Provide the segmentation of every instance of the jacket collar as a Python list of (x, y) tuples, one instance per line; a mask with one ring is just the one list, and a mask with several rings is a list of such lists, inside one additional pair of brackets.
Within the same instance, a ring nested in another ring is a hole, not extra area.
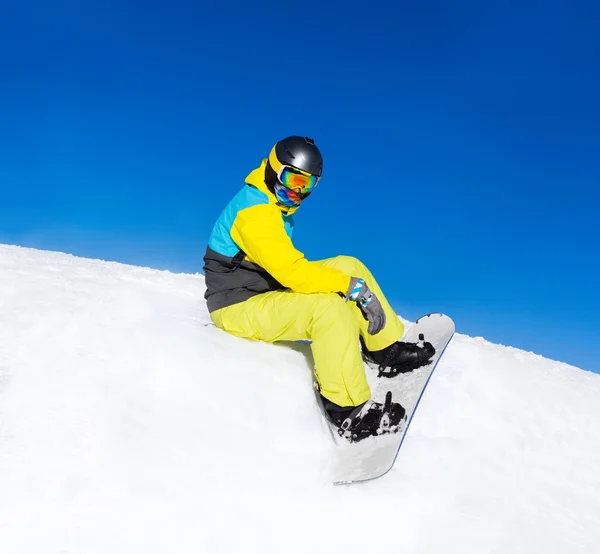
[(269, 203), (277, 205), (284, 215), (291, 215), (298, 210), (299, 206), (290, 208), (280, 205), (275, 196), (268, 188), (264, 180), (265, 170), (267, 162), (266, 157), (262, 162), (260, 167), (255, 169), (246, 177), (245, 182), (249, 185), (253, 186), (265, 194), (269, 198)]

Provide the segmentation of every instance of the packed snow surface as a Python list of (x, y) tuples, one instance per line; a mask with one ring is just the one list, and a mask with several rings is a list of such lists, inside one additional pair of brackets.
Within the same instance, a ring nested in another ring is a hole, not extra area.
[(438, 367), (415, 416), (394, 470), (380, 480), (349, 487), (332, 487), (329, 464), (333, 443), (319, 412), (312, 389), (310, 348), (303, 344), (270, 345), (234, 338), (212, 326), (205, 306), (203, 278), (0, 245), (0, 550), (1, 554), (322, 553), (396, 552), (406, 554), (509, 554), (600, 553), (600, 376), (517, 349), (491, 344), (482, 339), (456, 335)]

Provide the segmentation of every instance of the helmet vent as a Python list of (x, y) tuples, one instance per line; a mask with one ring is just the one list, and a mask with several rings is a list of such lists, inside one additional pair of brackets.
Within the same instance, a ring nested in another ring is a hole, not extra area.
[(305, 141), (309, 144), (314, 145), (314, 139), (307, 137), (305, 137)]

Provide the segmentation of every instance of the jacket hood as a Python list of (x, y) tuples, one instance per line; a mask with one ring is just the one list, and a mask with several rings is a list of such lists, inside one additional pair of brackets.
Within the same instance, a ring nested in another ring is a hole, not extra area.
[(265, 171), (267, 160), (265, 157), (259, 167), (255, 169), (246, 177), (245, 182), (248, 184), (253, 186), (265, 194), (268, 198), (270, 204), (274, 204), (286, 215), (290, 215), (294, 213), (298, 210), (299, 206), (288, 208), (279, 204), (275, 196), (268, 188), (264, 180)]

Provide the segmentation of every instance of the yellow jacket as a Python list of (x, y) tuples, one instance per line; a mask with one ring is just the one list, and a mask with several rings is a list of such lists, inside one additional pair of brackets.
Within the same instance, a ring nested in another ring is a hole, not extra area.
[[(211, 234), (205, 260), (205, 269), (207, 289), (206, 295), (210, 311), (239, 302), (260, 293), (285, 288), (302, 293), (347, 293), (351, 276), (331, 267), (308, 261), (302, 253), (293, 246), (292, 237), (294, 222), (292, 214), (297, 208), (288, 209), (280, 206), (264, 181), (266, 158), (260, 166), (248, 175), (244, 189), (238, 193), (222, 213)], [(212, 295), (219, 296), (211, 300)]]

